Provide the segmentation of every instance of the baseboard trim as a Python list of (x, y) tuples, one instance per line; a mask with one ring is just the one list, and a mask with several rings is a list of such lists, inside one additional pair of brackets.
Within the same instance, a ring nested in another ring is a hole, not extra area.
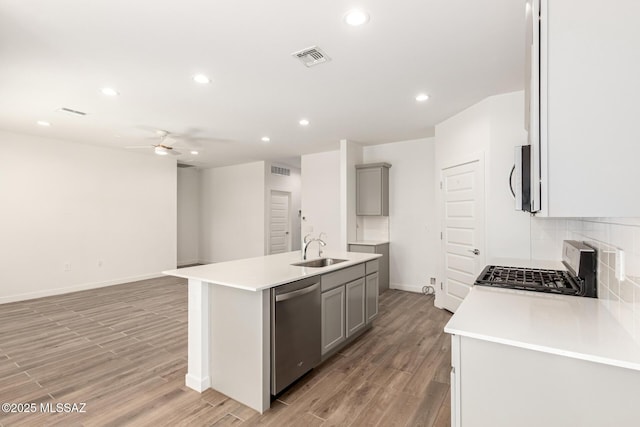
[(162, 277), (166, 276), (161, 273), (151, 273), (148, 274), (123, 278), (99, 282), (86, 283), (69, 287), (50, 289), (27, 293), (0, 297), (0, 304), (4, 304), (13, 302), (22, 301), (57, 295), (65, 294), (80, 291), (127, 283), (137, 281)]
[(196, 259), (193, 260), (179, 261), (178, 260), (177, 267), (180, 268), (186, 266), (198, 264), (201, 264), (200, 260)]
[(201, 393), (206, 389), (210, 388), (211, 384), (210, 378), (208, 376), (203, 378), (197, 377), (191, 374), (187, 373), (185, 376), (185, 385), (190, 388)]
[(422, 293), (422, 287), (420, 286), (406, 285), (394, 283), (390, 283), (390, 289), (392, 289), (411, 292), (416, 293)]

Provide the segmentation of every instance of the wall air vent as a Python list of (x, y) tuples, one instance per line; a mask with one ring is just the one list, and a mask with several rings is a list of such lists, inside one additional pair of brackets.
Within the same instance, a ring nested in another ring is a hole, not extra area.
[(290, 169), (276, 166), (271, 166), (271, 173), (277, 175), (290, 176)]
[(191, 168), (196, 166), (182, 163), (177, 163), (177, 167), (180, 168)]
[(76, 115), (82, 116), (86, 116), (87, 114), (87, 113), (80, 111), (72, 109), (66, 107), (62, 107), (61, 109), (60, 107), (60, 111), (65, 112)]
[(311, 67), (323, 63), (327, 62), (332, 59), (324, 53), (318, 46), (313, 46), (294, 53), (291, 55), (297, 58), (307, 67)]

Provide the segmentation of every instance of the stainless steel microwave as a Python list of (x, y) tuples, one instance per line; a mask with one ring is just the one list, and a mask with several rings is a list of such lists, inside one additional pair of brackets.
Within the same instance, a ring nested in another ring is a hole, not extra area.
[(510, 185), (511, 191), (515, 199), (515, 209), (519, 211), (534, 212), (532, 201), (532, 188), (531, 181), (532, 181), (531, 158), (532, 152), (531, 145), (515, 146), (514, 159), (514, 166), (511, 172), (510, 181)]

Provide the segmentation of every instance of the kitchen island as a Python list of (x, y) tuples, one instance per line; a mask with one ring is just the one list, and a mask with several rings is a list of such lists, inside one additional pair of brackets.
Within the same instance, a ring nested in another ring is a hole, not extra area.
[(267, 410), (270, 406), (270, 365), (271, 319), (270, 296), (271, 288), (311, 277), (320, 276), (377, 259), (381, 255), (358, 253), (326, 251), (326, 257), (341, 259), (346, 261), (324, 267), (307, 267), (291, 265), (302, 261), (300, 251), (164, 271), (165, 274), (188, 279), (188, 370), (185, 380), (187, 386), (199, 392), (212, 388), (260, 412)]

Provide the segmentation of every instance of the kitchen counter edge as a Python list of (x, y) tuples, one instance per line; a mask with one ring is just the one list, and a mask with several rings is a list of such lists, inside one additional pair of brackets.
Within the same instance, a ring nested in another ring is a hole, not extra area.
[[(256, 292), (299, 280), (322, 275), (380, 258), (383, 255), (377, 254), (329, 251), (325, 252), (323, 258), (329, 258), (346, 259), (346, 261), (328, 266), (318, 268), (295, 266), (290, 264), (302, 261), (300, 250), (281, 254), (263, 256), (177, 269), (161, 271), (166, 275), (201, 281), (217, 285)], [(307, 260), (318, 259), (318, 256)]]
[[(603, 302), (597, 299), (529, 292), (525, 291), (477, 286), (473, 288), (443, 330), (447, 333), (562, 356), (640, 371), (640, 345), (637, 339), (628, 332), (609, 311)], [(553, 322), (571, 322), (579, 333), (567, 333), (566, 328), (555, 329), (547, 319), (533, 319), (522, 313), (539, 313), (545, 316), (550, 316), (559, 308), (565, 307), (570, 310), (557, 312)], [(499, 307), (506, 307), (505, 304), (511, 304), (510, 312), (498, 311)]]

